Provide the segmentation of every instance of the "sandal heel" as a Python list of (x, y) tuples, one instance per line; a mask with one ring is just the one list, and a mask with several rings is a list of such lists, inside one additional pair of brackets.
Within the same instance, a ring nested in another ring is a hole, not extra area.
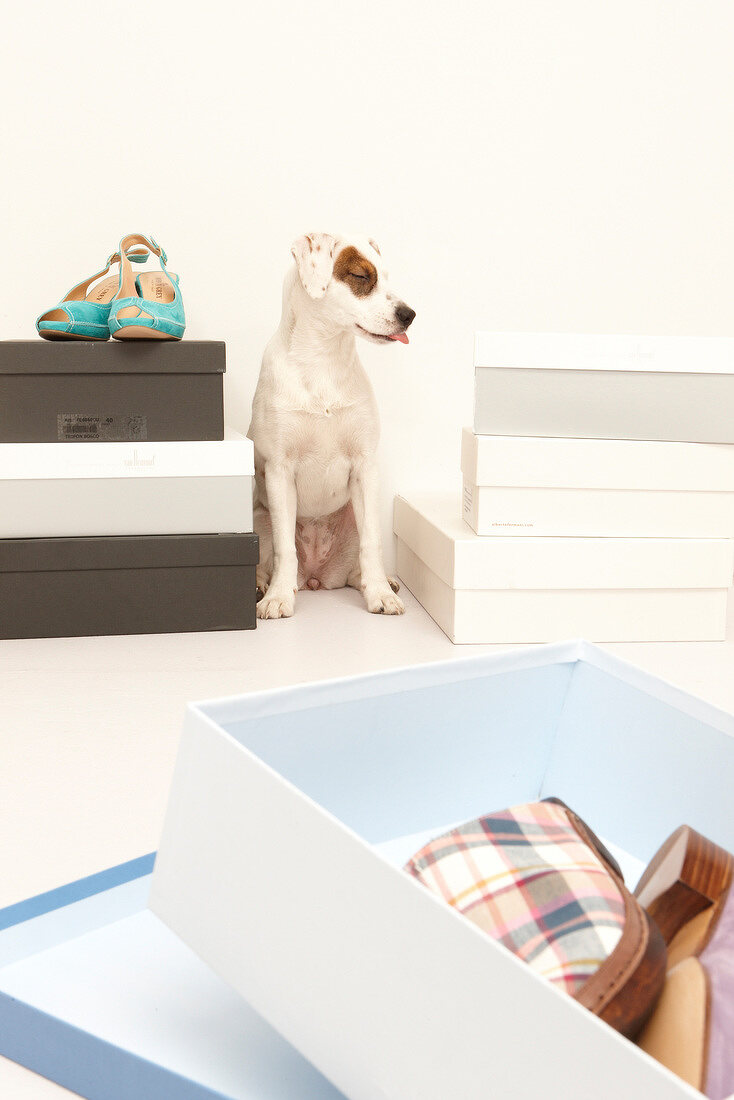
[(657, 852), (643, 874), (635, 890), (635, 896), (658, 926), (668, 946), (676, 934), (697, 915), (718, 902), (730, 885), (734, 876), (734, 859), (732, 855), (688, 826), (683, 825), (674, 832)]

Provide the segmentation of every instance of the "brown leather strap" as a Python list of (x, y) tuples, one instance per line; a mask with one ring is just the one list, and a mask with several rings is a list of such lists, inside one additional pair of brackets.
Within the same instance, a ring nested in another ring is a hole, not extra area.
[(635, 1038), (649, 1017), (662, 991), (665, 979), (667, 954), (664, 940), (658, 928), (624, 884), (616, 862), (583, 820), (567, 809), (570, 822), (579, 835), (600, 857), (606, 865), (622, 896), (625, 908), (625, 922), (622, 936), (611, 954), (576, 995), (576, 1000), (628, 1038)]

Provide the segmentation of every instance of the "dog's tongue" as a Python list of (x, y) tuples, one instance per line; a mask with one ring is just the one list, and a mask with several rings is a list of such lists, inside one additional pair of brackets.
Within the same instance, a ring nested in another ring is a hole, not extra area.
[(393, 340), (398, 341), (404, 344), (408, 344), (409, 340), (406, 332), (394, 335), (390, 335), (389, 339)]

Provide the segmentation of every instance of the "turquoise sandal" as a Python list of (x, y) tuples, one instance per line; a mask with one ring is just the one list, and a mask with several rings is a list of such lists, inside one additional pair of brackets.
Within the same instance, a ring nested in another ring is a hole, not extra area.
[[(164, 250), (152, 239), (139, 234), (130, 234), (122, 239), (119, 246), (121, 255), (119, 288), (112, 302), (108, 320), (109, 332), (115, 339), (181, 339), (185, 329), (184, 307), (177, 276), (166, 269), (167, 258)], [(136, 280), (126, 252), (134, 245), (141, 245), (160, 260), (161, 271), (144, 272)]]
[[(109, 316), (112, 301), (118, 289), (120, 279), (117, 275), (102, 279), (114, 264), (120, 262), (120, 253), (113, 253), (102, 270), (73, 287), (58, 305), (40, 315), (36, 321), (36, 328), (42, 338), (51, 340), (74, 339), (105, 341), (109, 339)], [(129, 260), (139, 263), (146, 262), (147, 251), (136, 249), (129, 254)]]

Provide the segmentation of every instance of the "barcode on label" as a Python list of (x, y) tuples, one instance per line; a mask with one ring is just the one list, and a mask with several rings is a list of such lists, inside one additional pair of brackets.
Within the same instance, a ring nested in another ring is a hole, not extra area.
[(106, 441), (135, 442), (147, 440), (147, 416), (106, 416), (76, 413), (58, 413), (57, 418), (57, 433), (59, 441)]

